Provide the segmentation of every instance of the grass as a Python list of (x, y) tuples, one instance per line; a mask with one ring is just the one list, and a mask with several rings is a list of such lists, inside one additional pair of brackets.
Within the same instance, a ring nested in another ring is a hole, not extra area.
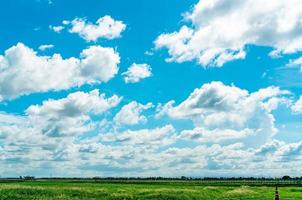
[[(0, 183), (0, 200), (98, 200), (123, 199), (128, 200), (132, 199), (165, 200), (171, 199), (180, 200), (194, 199), (207, 200), (272, 200), (274, 196), (274, 186), (243, 186), (235, 185), (231, 186), (221, 185), (213, 185), (196, 182), (95, 182), (49, 181), (27, 181), (25, 182), (12, 182)], [(280, 199), (283, 200), (302, 200), (302, 187), (293, 186), (279, 187)]]

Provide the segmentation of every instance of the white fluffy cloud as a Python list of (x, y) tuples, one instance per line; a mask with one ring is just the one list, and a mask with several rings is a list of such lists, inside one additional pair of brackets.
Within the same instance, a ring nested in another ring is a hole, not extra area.
[(292, 60), (290, 60), (290, 61), (287, 65), (287, 67), (292, 68), (292, 67), (296, 67), (300, 69), (301, 73), (302, 71), (302, 57)]
[(170, 144), (175, 141), (176, 137), (175, 136), (175, 130), (173, 126), (171, 125), (167, 125), (159, 128), (149, 129), (143, 129), (134, 131), (130, 130), (128, 130), (122, 133), (118, 134), (108, 134), (101, 138), (105, 141), (111, 141), (125, 143), (135, 145), (144, 145), (148, 146), (151, 145), (165, 145)]
[(54, 26), (50, 25), (49, 28), (50, 29), (57, 33), (61, 33), (61, 31), (66, 27), (62, 26)]
[(38, 48), (39, 50), (44, 51), (48, 49), (50, 49), (54, 47), (54, 45), (50, 44), (46, 44), (44, 45), (40, 45)]
[(139, 64), (133, 63), (128, 69), (127, 71), (122, 73), (122, 74), (124, 77), (125, 84), (126, 83), (134, 83), (138, 82), (142, 79), (148, 78), (148, 77), (152, 76), (152, 70), (150, 65), (146, 64)]
[[(76, 144), (75, 140), (80, 136), (91, 130), (95, 129), (94, 123), (90, 116), (102, 116), (110, 109), (116, 106), (120, 102), (121, 98), (115, 95), (107, 98), (104, 94), (100, 94), (98, 90), (94, 90), (90, 92), (77, 92), (69, 94), (66, 98), (55, 100), (48, 100), (43, 102), (42, 105), (33, 105), (28, 108), (24, 115), (15, 115), (3, 113), (0, 114), (0, 161), (1, 165), (0, 170), (2, 172), (6, 170), (12, 163), (14, 166), (14, 170), (18, 169), (20, 174), (32, 167), (43, 169), (44, 164), (51, 168), (54, 163), (59, 166), (61, 162), (63, 168), (67, 167), (65, 160), (73, 163), (68, 167), (76, 166), (74, 161), (80, 159), (81, 154), (97, 152), (97, 150), (103, 148), (101, 144), (91, 143)], [(31, 167), (24, 169), (24, 163), (28, 163)]]
[(199, 127), (197, 127), (192, 130), (185, 130), (180, 133), (179, 138), (186, 140), (201, 142), (214, 142), (214, 143), (223, 141), (228, 140), (233, 140), (245, 138), (254, 134), (256, 133), (253, 130), (249, 129), (238, 130), (230, 129), (221, 129), (207, 130), (203, 128)]
[(100, 94), (98, 90), (96, 89), (87, 93), (83, 92), (77, 92), (69, 94), (66, 98), (55, 100), (51, 99), (46, 101), (43, 101), (42, 105), (33, 105), (29, 107), (26, 111), (27, 114), (31, 116), (42, 115), (53, 116), (50, 118), (56, 118), (59, 116), (66, 116), (71, 117), (79, 115), (84, 113), (88, 113), (99, 114), (104, 112), (113, 107), (117, 106), (120, 102), (121, 98), (115, 95), (109, 98), (106, 98), (105, 94)]
[[(78, 176), (84, 173), (88, 176), (92, 176), (96, 173), (106, 176), (116, 175), (125, 176), (179, 176), (183, 175), (198, 176), (203, 172), (210, 176), (219, 175), (223, 176), (231, 174), (235, 176), (245, 176), (252, 174), (261, 176), (269, 174), (279, 176), (286, 174), (295, 175), (300, 168), (302, 147), (301, 142), (295, 143), (289, 143), (273, 140), (257, 148), (247, 148), (241, 143), (234, 143), (230, 145), (215, 144), (181, 147), (175, 144), (180, 137), (172, 125), (167, 125), (149, 129), (127, 130), (120, 133), (105, 133), (89, 139), (79, 139), (78, 134), (56, 136), (43, 133), (37, 123), (28, 119), (28, 116), (17, 116), (0, 113), (0, 173), (10, 175), (15, 174), (15, 169), (20, 174), (39, 174), (48, 175), (50, 168), (55, 176)], [(102, 95), (97, 94), (97, 90), (89, 93), (75, 93), (61, 100), (50, 100), (37, 107), (39, 112), (33, 111), (32, 115), (45, 118), (51, 117), (56, 118), (60, 112), (64, 122), (64, 115), (77, 118), (78, 112), (67, 111), (71, 104), (76, 105), (77, 109), (84, 113), (91, 112), (104, 112), (99, 105), (96, 109), (91, 106), (92, 102), (108, 101), (114, 97), (100, 100)], [(105, 107), (113, 103), (107, 103)], [(31, 171), (34, 167), (35, 172)]]
[(128, 104), (122, 107), (120, 111), (118, 112), (114, 118), (114, 120), (117, 124), (122, 125), (120, 124), (132, 125), (140, 123), (144, 123), (148, 120), (147, 119), (143, 114), (142, 116), (142, 112), (152, 107), (153, 106), (152, 103), (149, 103), (145, 105), (135, 102), (137, 101), (133, 101)]
[(302, 94), (299, 99), (293, 104), (291, 108), (293, 112), (298, 113), (302, 113)]
[(105, 16), (98, 19), (95, 24), (86, 21), (86, 19), (81, 18), (77, 18), (75, 19), (70, 22), (66, 21), (63, 21), (63, 24), (68, 25), (69, 23), (72, 27), (68, 30), (72, 33), (77, 33), (81, 37), (87, 41), (90, 42), (90, 41), (94, 41), (94, 42), (101, 38), (112, 39), (120, 37), (122, 32), (126, 29), (126, 25), (121, 21), (114, 20), (111, 16)]
[[(252, 93), (234, 86), (227, 86), (219, 82), (212, 82), (194, 90), (188, 98), (178, 105), (174, 106), (172, 101), (163, 106), (163, 114), (168, 114), (174, 121), (155, 127), (147, 127), (136, 129), (115, 129), (117, 114), (113, 116), (108, 112), (120, 103), (121, 98), (115, 95), (108, 97), (96, 90), (88, 92), (76, 92), (58, 100), (48, 99), (37, 105), (31, 105), (23, 115), (0, 113), (0, 174), (15, 175), (17, 170), (19, 174), (48, 175), (50, 169), (54, 176), (79, 176), (84, 173), (88, 176), (93, 176), (97, 173), (103, 176), (179, 176), (183, 175), (194, 176), (199, 176), (204, 173), (210, 176), (219, 175), (223, 176), (231, 174), (235, 176), (246, 176), (252, 174), (256, 176), (268, 175), (277, 176), (286, 174), (293, 175), (298, 174), (301, 164), (302, 142), (292, 143), (287, 143), (275, 140), (263, 140), (262, 136), (270, 136), (275, 132), (274, 120), (271, 111), (277, 108), (275, 99), (283, 98), (287, 93), (275, 87), (269, 87)], [(120, 120), (140, 123), (144, 117), (142, 112), (151, 107), (150, 103), (145, 105), (135, 102), (131, 102), (120, 109)], [(195, 126), (192, 130), (179, 130), (179, 124), (174, 120), (187, 119), (192, 120)], [(190, 144), (183, 148), (184, 140)], [(245, 145), (254, 142), (258, 144), (254, 146)], [(103, 128), (108, 125), (112, 128)], [(175, 126), (169, 123), (176, 123)]]
[(252, 138), (260, 144), (264, 143), (269, 138), (276, 133), (276, 129), (274, 125), (274, 118), (271, 112), (277, 106), (268, 106), (268, 104), (272, 98), (276, 98), (289, 93), (286, 91), (282, 91), (276, 87), (270, 87), (251, 93), (234, 86), (227, 86), (220, 82), (213, 82), (208, 84), (204, 84), (201, 88), (195, 89), (186, 100), (174, 107), (173, 102), (169, 102), (165, 105), (157, 109), (161, 111), (157, 116), (161, 116), (166, 112), (171, 118), (178, 119), (188, 119), (192, 120), (196, 128), (193, 130), (189, 130), (182, 132), (181, 137), (189, 139), (195, 139), (198, 141), (208, 141), (212, 138), (212, 141), (240, 139), (241, 138), (245, 139), (250, 138), (248, 143), (252, 144)]
[(19, 43), (5, 51), (4, 55), (0, 55), (0, 95), (1, 99), (12, 99), (24, 95), (37, 92), (46, 92), (52, 90), (60, 90), (87, 84), (106, 82), (113, 78), (117, 73), (120, 60), (119, 54), (112, 49), (99, 46), (91, 46), (81, 52), (80, 58), (76, 58), (72, 57), (64, 59), (60, 54), (55, 54), (51, 56), (40, 56), (32, 49), (21, 43)]
[(245, 49), (246, 45), (268, 46), (274, 48), (274, 55), (277, 52), (287, 54), (296, 52), (302, 50), (302, 11), (302, 2), (298, 0), (291, 0), (287, 1), (279, 0), (248, 0), (244, 1), (234, 0), (208, 0), (206, 1), (200, 0), (194, 7), (192, 11), (186, 14), (186, 19), (192, 23), (192, 27), (184, 26), (177, 32), (161, 34), (156, 40), (155, 44), (157, 48), (167, 48), (170, 56), (166, 61), (171, 61), (182, 62), (196, 60), (200, 65), (207, 66), (221, 66), (228, 61), (245, 58), (246, 53)]
[(29, 107), (26, 112), (30, 120), (39, 127), (43, 134), (54, 137), (67, 136), (79, 134), (84, 133), (90, 129), (89, 124), (90, 119), (89, 115), (91, 114), (98, 115), (118, 105), (121, 99), (115, 95), (109, 98), (105, 98), (105, 94), (99, 94), (99, 90), (94, 90), (88, 93), (78, 92), (70, 94), (65, 98), (57, 100), (50, 100), (44, 101), (42, 105), (34, 105)]
[(269, 160), (277, 162), (282, 162), (286, 161), (287, 162), (292, 160), (296, 161), (297, 160), (301, 160), (302, 156), (301, 154), (302, 152), (302, 144), (301, 142), (293, 143), (286, 143), (282, 141), (274, 140), (272, 140), (254, 151), (255, 156), (264, 156), (268, 158)]

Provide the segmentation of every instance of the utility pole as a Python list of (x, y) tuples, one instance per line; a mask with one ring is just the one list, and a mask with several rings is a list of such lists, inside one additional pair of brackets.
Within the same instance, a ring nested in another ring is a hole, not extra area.
[(275, 196), (275, 200), (279, 200), (279, 198), (278, 187), (276, 185)]

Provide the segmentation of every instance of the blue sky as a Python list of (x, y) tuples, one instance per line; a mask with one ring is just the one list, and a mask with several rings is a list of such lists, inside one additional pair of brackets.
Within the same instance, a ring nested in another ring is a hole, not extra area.
[(134, 176), (219, 176), (223, 175), (246, 176), (279, 176), (284, 174), (299, 175), (297, 166), (301, 166), (302, 94), (302, 44), (302, 14), (299, 9), (302, 5), (299, 1), (267, 1), (263, 6), (260, 1), (237, 2), (233, 0), (191, 0), (173, 3), (169, 0), (145, 1), (89, 0), (85, 1), (31, 0), (3, 1), (0, 10), (1, 35), (0, 40), (0, 173), (9, 176), (29, 175), (44, 176)]

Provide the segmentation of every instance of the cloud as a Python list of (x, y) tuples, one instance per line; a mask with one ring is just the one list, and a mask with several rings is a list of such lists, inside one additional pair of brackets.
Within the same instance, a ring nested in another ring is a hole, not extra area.
[(135, 102), (137, 101), (133, 101), (128, 104), (122, 107), (120, 111), (115, 115), (114, 120), (117, 124), (122, 125), (120, 124), (133, 125), (140, 123), (145, 123), (147, 120), (147, 118), (143, 115), (142, 114), (143, 111), (147, 110), (153, 106), (152, 103), (149, 103), (145, 105)]
[[(70, 104), (73, 105), (85, 115), (95, 112), (101, 114), (105, 112), (98, 104), (93, 102), (104, 101), (109, 102), (113, 97), (102, 99), (100, 94), (96, 91), (87, 92), (74, 93), (63, 99), (46, 101), (41, 105), (37, 106), (39, 112), (34, 111), (23, 116), (0, 113), (0, 164), (0, 171), (4, 174), (13, 175), (17, 169), (19, 174), (37, 174), (48, 175), (50, 169), (54, 176), (79, 176), (84, 173), (89, 177), (100, 173), (104, 176), (153, 176), (157, 175), (164, 176), (197, 176), (204, 172), (210, 176), (218, 175), (223, 176), (231, 174), (235, 176), (246, 176), (250, 174), (257, 176), (271, 175), (278, 176), (285, 174), (293, 175), (297, 173), (301, 162), (301, 142), (295, 143), (287, 143), (275, 140), (270, 141), (257, 148), (247, 148), (244, 144), (235, 142), (230, 145), (212, 144), (190, 145), (183, 147), (178, 145), (179, 134), (171, 124), (157, 127), (109, 133), (102, 133), (92, 138), (80, 139), (79, 134), (63, 135), (56, 137), (46, 134), (41, 130), (41, 126), (29, 118), (30, 114), (43, 118), (54, 118), (61, 114), (60, 120), (65, 121), (65, 117), (79, 118), (80, 113), (67, 111)], [(111, 107), (112, 103), (107, 103), (104, 109)], [(74, 124), (66, 124), (67, 125), (74, 126)]]
[(119, 54), (112, 49), (99, 46), (91, 46), (81, 52), (80, 58), (76, 58), (72, 57), (64, 59), (60, 54), (55, 54), (51, 56), (41, 56), (37, 54), (37, 52), (21, 43), (19, 43), (6, 50), (4, 55), (0, 55), (0, 95), (1, 99), (13, 99), (20, 96), (38, 92), (46, 92), (52, 90), (62, 90), (87, 84), (93, 84), (107, 82), (117, 74), (120, 60)]
[(229, 129), (221, 129), (207, 130), (203, 128), (198, 127), (191, 130), (186, 130), (182, 131), (178, 138), (191, 141), (201, 142), (205, 143), (208, 142), (214, 142), (214, 143), (223, 141), (228, 140), (233, 140), (245, 138), (249, 136), (251, 136), (255, 134), (254, 130), (248, 129), (239, 130)]
[(272, 155), (277, 151), (284, 145), (286, 145), (285, 143), (277, 140), (273, 140), (265, 144), (257, 149), (254, 150), (255, 155), (258, 156), (270, 156)]
[(89, 113), (98, 114), (102, 113), (119, 104), (121, 98), (115, 95), (109, 98), (106, 98), (105, 94), (99, 94), (99, 90), (95, 89), (87, 93), (83, 92), (77, 92), (69, 94), (66, 98), (55, 100), (51, 99), (46, 101), (43, 101), (42, 105), (33, 105), (28, 108), (25, 112), (30, 116), (45, 116), (43, 115), (51, 116), (51, 118), (56, 118), (60, 116), (72, 117), (80, 115), (84, 113)]
[(136, 83), (143, 79), (147, 78), (151, 76), (152, 76), (152, 70), (150, 65), (146, 64), (139, 64), (133, 63), (128, 69), (127, 71), (122, 73), (122, 74), (124, 78), (125, 83)]
[(299, 99), (293, 104), (291, 108), (294, 113), (302, 113), (302, 94)]
[(286, 143), (283, 141), (273, 140), (254, 150), (254, 154), (261, 157), (265, 160), (267, 159), (272, 162), (280, 163), (281, 162), (288, 162), (292, 161), (293, 162), (300, 161), (302, 158), (301, 154), (302, 152), (302, 142), (292, 143)]
[[(43, 166), (47, 166), (46, 172), (52, 166), (54, 162), (60, 165), (60, 163), (71, 162), (78, 160), (82, 153), (92, 153), (103, 146), (93, 143), (88, 144), (79, 142), (78, 138), (89, 131), (95, 130), (95, 123), (92, 119), (93, 116), (102, 116), (109, 110), (114, 107), (120, 102), (121, 98), (115, 95), (106, 98), (104, 94), (100, 94), (98, 90), (93, 90), (89, 92), (77, 92), (69, 94), (67, 97), (60, 99), (43, 101), (42, 105), (32, 105), (26, 110), (24, 115), (16, 115), (4, 113), (0, 113), (0, 162), (1, 164), (0, 171), (8, 170), (8, 165), (14, 164), (14, 169), (21, 169), (17, 172), (22, 174), (24, 170), (30, 170), (33, 166), (36, 170), (45, 168)], [(30, 166), (26, 169), (21, 167), (25, 162)]]
[(90, 119), (89, 115), (92, 114), (97, 115), (101, 114), (110, 109), (118, 105), (121, 99), (121, 98), (115, 95), (109, 98), (105, 98), (105, 94), (99, 94), (99, 90), (94, 90), (88, 93), (80, 92), (71, 93), (65, 98), (57, 100), (48, 100), (43, 102), (42, 105), (32, 105), (25, 111), (31, 121), (38, 126), (42, 133), (53, 137), (57, 137), (74, 135), (84, 133), (88, 131), (91, 128), (89, 123)]
[[(272, 1), (252, 0), (243, 1), (235, 0), (210, 0), (206, 1), (200, 0), (194, 7), (192, 11), (186, 13), (185, 17), (192, 25), (185, 25), (181, 27), (179, 31), (161, 34), (155, 41), (156, 48), (167, 48), (170, 56), (166, 61), (183, 63), (181, 62), (196, 60), (199, 65), (206, 66), (216, 66), (221, 67), (225, 63), (233, 60), (244, 59), (246, 55), (246, 46), (250, 45), (265, 46), (273, 48), (273, 52), (278, 52), (278, 55), (294, 53), (302, 50), (302, 14), (301, 16), (302, 3), (298, 0), (283, 1), (283, 0)], [(276, 55), (276, 53), (271, 53), (271, 55)]]
[(286, 66), (289, 68), (295, 68), (295, 67), (299, 68), (302, 73), (302, 57), (292, 60), (290, 60), (290, 61)]
[(135, 145), (144, 145), (148, 146), (157, 145), (167, 145), (173, 143), (175, 140), (175, 130), (173, 126), (171, 125), (166, 125), (164, 126), (159, 128), (151, 129), (132, 130), (128, 130), (122, 133), (118, 134), (108, 134), (101, 137), (103, 141), (109, 142), (117, 142)]
[(276, 109), (280, 101), (275, 101), (272, 106), (272, 99), (281, 98), (289, 93), (288, 91), (283, 91), (276, 87), (271, 87), (265, 88), (253, 93), (247, 91), (234, 86), (227, 86), (220, 82), (210, 82), (212, 83), (205, 84), (200, 88), (195, 89), (188, 98), (176, 106), (172, 106), (175, 102), (171, 101), (157, 109), (161, 111), (156, 115), (159, 117), (165, 114), (174, 119), (189, 119), (194, 123), (195, 129), (182, 132), (181, 137), (192, 139), (196, 139), (198, 141), (208, 141), (212, 138), (212, 142), (229, 139), (238, 139), (243, 138), (247, 140), (246, 143), (252, 144), (252, 140), (260, 144), (265, 142), (269, 138), (274, 135), (277, 131), (274, 124), (275, 119), (271, 112), (272, 110)]
[(101, 38), (109, 39), (113, 39), (121, 37), (121, 33), (126, 29), (126, 25), (121, 21), (114, 20), (112, 17), (107, 15), (98, 19), (95, 24), (91, 23), (92, 22), (87, 22), (87, 20), (82, 18), (76, 18), (70, 22), (69, 22), (65, 20), (63, 24), (69, 24), (72, 26), (69, 30), (70, 33), (75, 33), (79, 34), (79, 36), (89, 42), (93, 41), (94, 42)]
[[(21, 168), (20, 171), (25, 169), (19, 166), (25, 165), (25, 163), (29, 164), (32, 162), (38, 162), (39, 160), (50, 159), (50, 155), (49, 151), (44, 151), (47, 149), (53, 150), (54, 147), (58, 146), (58, 141), (52, 140), (41, 134), (39, 130), (31, 123), (27, 116), (20, 116), (4, 113), (2, 113), (0, 119), (0, 158), (1, 167), (0, 168), (1, 171), (5, 170), (9, 165), (14, 164), (16, 171), (17, 165)], [(60, 141), (61, 144), (65, 143), (64, 141)]]
[(48, 49), (50, 49), (54, 47), (54, 45), (50, 44), (46, 44), (44, 45), (40, 45), (38, 48), (39, 50), (44, 51)]
[(50, 29), (57, 33), (61, 33), (61, 31), (66, 27), (62, 26), (54, 26), (50, 25), (49, 28)]
[[(160, 125), (152, 126), (147, 125), (142, 128), (125, 128), (121, 122), (119, 129), (115, 128), (118, 113), (122, 113), (119, 120), (125, 120), (125, 122), (141, 123), (146, 119), (143, 112), (152, 107), (151, 102), (145, 105), (135, 101), (125, 104), (116, 115), (112, 115), (122, 98), (116, 95), (108, 97), (97, 90), (93, 90), (89, 92), (74, 92), (61, 99), (48, 99), (37, 105), (31, 105), (21, 114), (0, 113), (0, 173), (9, 175), (24, 174), (47, 176), (51, 170), (54, 176), (80, 176), (84, 173), (86, 177), (98, 174), (105, 176), (179, 176), (183, 175), (192, 176), (199, 176), (204, 173), (213, 176), (225, 176), (231, 174), (235, 176), (247, 176), (251, 174), (258, 176), (268, 175), (275, 176), (296, 174), (300, 168), (302, 147), (301, 142), (291, 143), (274, 140), (270, 137), (275, 131), (274, 119), (272, 113), (289, 93), (276, 87), (268, 87), (251, 93), (233, 85), (228, 86), (220, 82), (212, 82), (195, 89), (184, 101), (176, 105), (174, 101), (158, 107), (158, 112), (161, 106), (164, 111), (159, 117), (166, 115), (170, 116), (169, 123), (157, 119)], [(193, 128), (183, 130), (177, 120), (188, 120), (193, 122)]]

